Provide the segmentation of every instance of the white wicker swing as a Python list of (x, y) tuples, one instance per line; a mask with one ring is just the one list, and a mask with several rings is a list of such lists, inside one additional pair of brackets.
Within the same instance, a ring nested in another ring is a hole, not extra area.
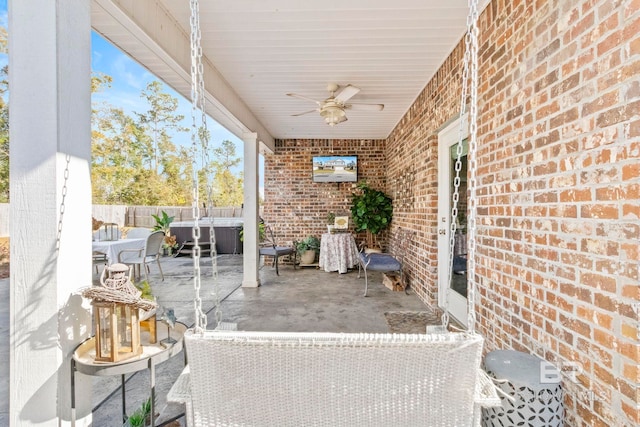
[[(220, 321), (219, 301), (216, 305), (217, 330), (206, 330), (207, 320), (201, 309), (199, 273), (199, 252), (196, 248), (194, 252), (194, 274), (196, 326), (184, 336), (188, 365), (169, 393), (167, 400), (186, 404), (186, 418), (189, 426), (319, 426), (388, 426), (392, 425), (453, 426), (479, 425), (480, 406), (492, 406), (500, 403), (493, 384), (480, 368), (482, 355), (483, 338), (474, 332), (474, 291), (469, 289), (469, 332), (417, 334), (278, 333), (274, 332), (241, 332)], [(191, 0), (193, 133), (197, 132), (195, 111), (200, 110), (204, 118), (204, 90), (202, 76), (198, 0)], [(465, 69), (471, 71), (471, 138), (469, 159), (475, 149), (475, 132), (477, 73), (477, 0), (471, 0), (466, 41)], [(198, 178), (194, 179), (194, 217), (198, 218)], [(195, 245), (198, 249), (199, 227), (196, 219), (194, 230)], [(472, 228), (475, 218), (472, 213), (469, 222), (470, 240), (474, 237)], [(473, 280), (473, 262), (469, 262), (468, 275)], [(473, 258), (473, 244), (469, 248), (469, 259)], [(445, 327), (449, 317), (446, 313), (443, 319)], [(473, 170), (471, 188), (473, 200)], [(463, 86), (468, 86), (465, 76)], [(197, 137), (192, 135), (194, 145)], [(470, 159), (470, 170), (474, 164)]]

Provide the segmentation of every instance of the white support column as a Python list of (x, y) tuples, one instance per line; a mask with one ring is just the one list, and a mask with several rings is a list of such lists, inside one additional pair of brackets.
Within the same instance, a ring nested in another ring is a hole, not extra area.
[[(10, 121), (11, 222), (10, 227), (11, 259), (10, 300), (10, 424), (25, 426), (57, 426), (70, 424), (70, 357), (76, 345), (91, 335), (90, 307), (76, 291), (91, 284), (91, 223), (90, 146), (91, 2), (84, 0), (10, 0), (9, 5)], [(76, 407), (80, 425), (90, 425), (91, 378), (78, 376)]]
[(258, 206), (258, 200), (259, 172), (258, 168), (259, 152), (259, 146), (256, 133), (247, 133), (243, 135), (244, 147), (244, 206), (243, 210), (244, 220), (243, 243), (243, 271), (244, 273), (242, 287), (256, 287), (260, 286), (259, 273), (258, 232), (259, 209)]

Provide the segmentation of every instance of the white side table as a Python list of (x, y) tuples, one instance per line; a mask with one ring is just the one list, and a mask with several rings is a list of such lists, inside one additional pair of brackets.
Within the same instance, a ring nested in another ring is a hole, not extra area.
[[(163, 342), (167, 337), (167, 325), (158, 321), (156, 325), (157, 335), (157, 341), (154, 345), (149, 342), (149, 334), (143, 333), (141, 337), (143, 351), (141, 355), (115, 363), (95, 362), (95, 337), (88, 338), (75, 349), (71, 362), (71, 421), (73, 426), (76, 420), (75, 395), (75, 376), (77, 372), (92, 376), (104, 376), (121, 375), (121, 383), (123, 422), (127, 419), (126, 410), (125, 375), (149, 368), (150, 380), (151, 414), (155, 414), (155, 365), (165, 361), (179, 353), (183, 348), (183, 337), (187, 328), (184, 324), (177, 322), (174, 328), (170, 330), (170, 336), (175, 342), (168, 344)], [(151, 420), (151, 427), (155, 426), (155, 421), (152, 415)]]

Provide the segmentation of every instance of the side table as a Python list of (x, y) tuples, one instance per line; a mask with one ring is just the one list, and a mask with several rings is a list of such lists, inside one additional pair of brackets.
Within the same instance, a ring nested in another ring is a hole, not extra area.
[[(174, 328), (169, 331), (164, 323), (158, 321), (156, 325), (157, 337), (156, 343), (151, 343), (150, 337), (148, 333), (141, 334), (141, 338), (143, 351), (141, 355), (115, 363), (95, 362), (95, 337), (88, 338), (76, 348), (71, 359), (71, 424), (75, 427), (76, 415), (75, 376), (77, 372), (92, 376), (104, 376), (121, 375), (121, 383), (123, 422), (127, 420), (126, 407), (125, 375), (147, 369), (149, 370), (150, 380), (151, 414), (155, 414), (155, 365), (165, 361), (179, 353), (183, 348), (183, 337), (187, 327), (183, 323), (177, 322)], [(166, 332), (170, 332), (170, 337), (176, 342), (168, 343), (162, 343), (168, 336)], [(152, 415), (151, 420), (151, 427), (155, 426), (155, 421)]]
[(353, 236), (349, 233), (323, 233), (321, 239), (320, 253), (319, 260), (319, 267), (328, 272), (337, 271), (340, 273), (347, 273), (348, 269), (358, 265), (359, 259), (358, 249)]

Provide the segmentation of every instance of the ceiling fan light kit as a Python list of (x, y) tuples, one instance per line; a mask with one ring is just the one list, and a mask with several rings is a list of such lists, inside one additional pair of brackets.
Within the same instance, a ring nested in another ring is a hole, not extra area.
[(346, 104), (347, 101), (358, 93), (361, 89), (349, 84), (341, 88), (336, 83), (331, 83), (326, 87), (331, 96), (323, 101), (319, 101), (300, 95), (293, 93), (287, 93), (288, 96), (294, 97), (314, 102), (318, 105), (317, 109), (312, 110), (292, 115), (299, 116), (314, 112), (319, 112), (321, 116), (329, 126), (334, 126), (348, 120), (346, 114), (346, 109), (350, 109), (368, 111), (383, 111), (384, 104), (368, 104), (352, 103)]
[(324, 119), (326, 123), (330, 126), (334, 126), (338, 124), (347, 120), (346, 113), (340, 106), (334, 105), (329, 105), (324, 107), (320, 110), (320, 114)]

